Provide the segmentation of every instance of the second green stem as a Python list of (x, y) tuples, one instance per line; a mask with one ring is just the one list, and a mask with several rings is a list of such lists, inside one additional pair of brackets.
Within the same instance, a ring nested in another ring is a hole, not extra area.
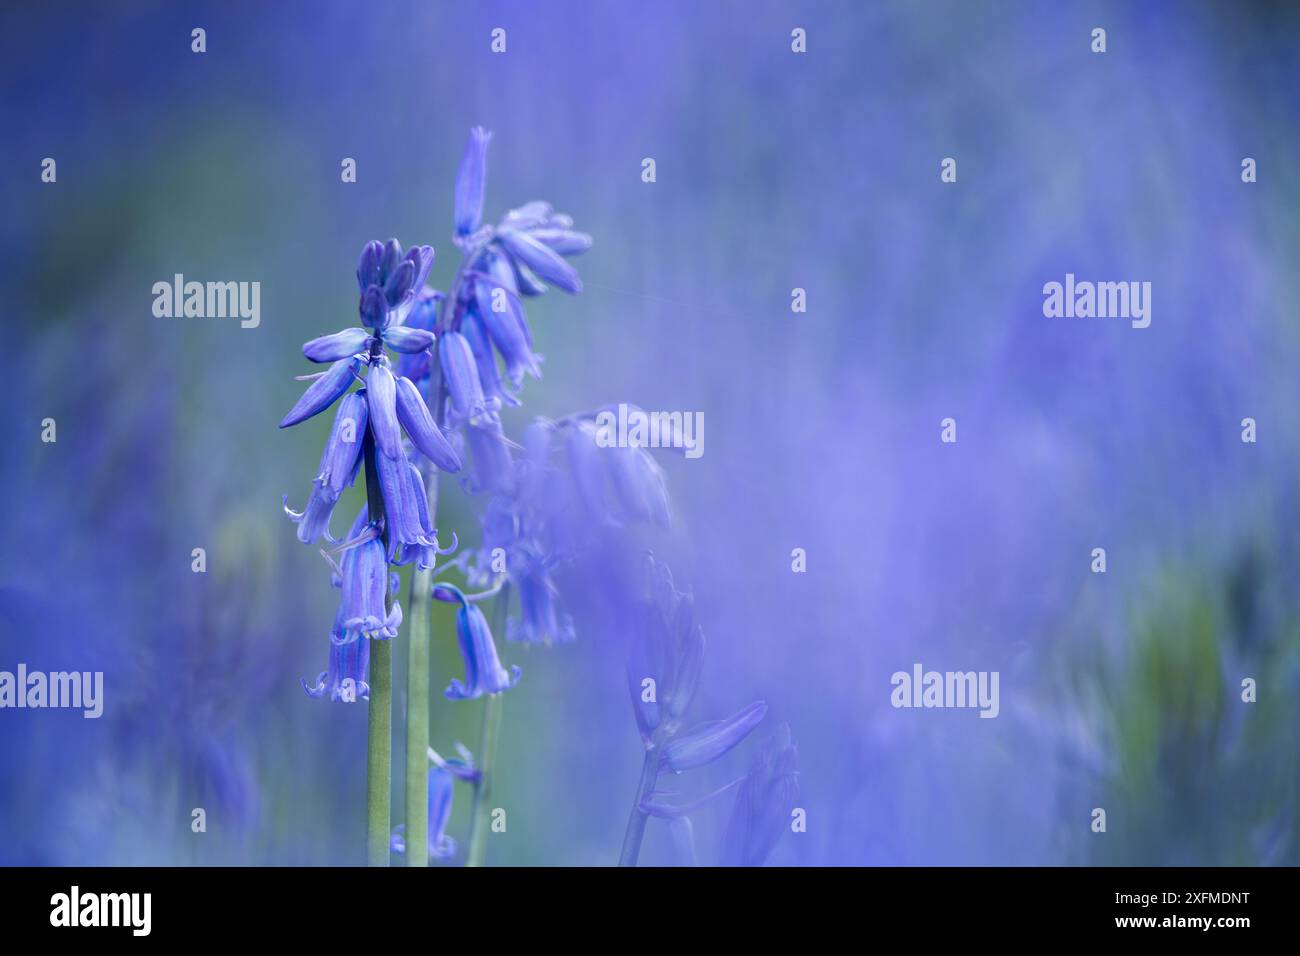
[[(490, 798), (493, 766), (501, 716), (502, 694), (487, 694), (482, 721), (477, 764), (479, 776), (475, 786), (471, 815), (470, 842), (466, 860), (466, 866), (483, 866), (485, 862)], [(499, 639), (504, 633), (510, 595), (510, 586), (507, 582), (494, 599), (492, 627), (495, 636)]]

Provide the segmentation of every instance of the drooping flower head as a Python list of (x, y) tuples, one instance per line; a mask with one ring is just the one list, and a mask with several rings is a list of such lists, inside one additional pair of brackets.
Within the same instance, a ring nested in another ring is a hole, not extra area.
[(438, 600), (459, 604), (456, 621), (458, 641), (465, 667), (465, 681), (453, 679), (444, 694), (451, 699), (476, 699), (485, 693), (496, 694), (512, 688), (520, 680), (521, 672), (517, 664), (508, 671), (501, 664), (489, 625), (481, 610), (457, 587), (446, 584), (439, 584), (433, 588), (433, 596)]
[[(332, 363), (327, 371), (317, 377), (279, 425), (287, 428), (320, 413), (342, 398), (307, 505), (302, 512), (286, 511), (299, 526), (299, 538), (308, 543), (328, 533), (329, 521), (341, 490), (356, 479), (364, 441), (372, 440), (379, 452), (376, 463), (384, 501), (390, 561), (401, 564), (413, 561), (423, 568), (431, 567), (438, 550), (436, 532), (430, 523), (424, 489), (408, 448), (416, 450), (437, 468), (449, 472), (460, 471), (461, 459), (434, 420), (419, 389), (408, 376), (394, 376), (388, 350), (427, 363), (436, 340), (432, 329), (402, 324), (409, 313), (426, 322), (434, 295), (421, 290), (433, 261), (433, 248), (423, 245), (404, 254), (395, 238), (384, 245), (374, 240), (364, 247), (357, 270), (362, 326), (309, 340), (302, 350), (313, 363)], [(349, 393), (354, 382), (363, 386)]]
[[(643, 448), (599, 447), (592, 421), (595, 411), (553, 420), (539, 417), (526, 429), (520, 445), (501, 441), (488, 453), (471, 454), (473, 466), (463, 480), (468, 490), (493, 490), (481, 514), (482, 545), (468, 556), (465, 570), (471, 586), (486, 587), (504, 573), (519, 596), (519, 616), (508, 619), (506, 639), (531, 644), (550, 644), (574, 639), (573, 622), (559, 609), (554, 577), (558, 569), (595, 544), (595, 535), (646, 523), (665, 525), (669, 522), (667, 491), (661, 471)], [(625, 508), (628, 499), (645, 507)]]
[(695, 621), (692, 595), (676, 590), (670, 568), (650, 554), (645, 561), (646, 584), (643, 600), (634, 620), (627, 670), (629, 689), (639, 730), (645, 742), (673, 737), (680, 728), (682, 719), (695, 696), (702, 672), (705, 646), (703, 630)]
[(761, 866), (770, 854), (781, 834), (790, 827), (791, 813), (799, 797), (798, 756), (788, 725), (782, 724), (755, 759), (738, 789), (735, 804), (726, 829), (722, 851), (722, 865), (743, 866)]
[(346, 629), (343, 623), (343, 610), (341, 605), (336, 615), (331, 635), (328, 669), (317, 677), (315, 684), (309, 686), (306, 680), (302, 681), (303, 688), (309, 696), (317, 699), (327, 696), (332, 701), (349, 703), (369, 698), (368, 671), (370, 644), (365, 640), (346, 641)]
[[(440, 340), (437, 356), (448, 403), (447, 420), (449, 427), (485, 431), (480, 441), (470, 435), (471, 450), (493, 455), (494, 424), (488, 416), (504, 405), (519, 405), (517, 396), (525, 375), (540, 378), (542, 357), (536, 354), (522, 299), (545, 292), (548, 282), (573, 295), (581, 291), (581, 280), (566, 259), (591, 248), (591, 236), (574, 230), (571, 217), (556, 212), (549, 203), (533, 201), (511, 210), (494, 226), (482, 223), (486, 191), (486, 162), (491, 133), (476, 127), (471, 134), (461, 161), (455, 187), (455, 242), (463, 251), (463, 263), (446, 300), (433, 312), (431, 328)], [(498, 354), (505, 372), (498, 369)]]
[[(428, 773), (428, 856), (430, 860), (448, 860), (456, 853), (456, 841), (445, 833), (453, 808), (455, 780), (475, 781), (479, 774), (474, 767), (472, 755), (462, 746), (457, 744), (461, 758), (444, 759), (430, 748), (429, 754), (432, 764)], [(400, 854), (407, 852), (404, 824), (396, 827), (390, 839), (390, 850)]]
[(688, 731), (682, 731), (684, 717), (695, 697), (703, 667), (704, 641), (702, 629), (695, 623), (692, 598), (676, 589), (669, 568), (650, 554), (646, 560), (646, 586), (629, 647), (627, 670), (628, 686), (638, 727), (645, 745), (659, 747), (661, 769), (678, 774), (714, 762), (742, 742), (767, 714), (765, 702), (754, 701), (726, 719), (702, 723)]

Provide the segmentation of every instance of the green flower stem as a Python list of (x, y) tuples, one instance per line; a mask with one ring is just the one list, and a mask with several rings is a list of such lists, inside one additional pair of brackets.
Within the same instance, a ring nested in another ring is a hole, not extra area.
[[(481, 728), (477, 764), (479, 777), (475, 785), (471, 814), (470, 843), (466, 861), (466, 866), (481, 867), (485, 862), (493, 766), (502, 708), (502, 694), (489, 694), (485, 702)], [(494, 599), (492, 628), (495, 638), (500, 639), (504, 633), (511, 587), (507, 582)]]
[[(392, 640), (371, 640), (370, 652), (367, 769), (367, 861), (370, 866), (385, 867), (390, 865), (392, 698)], [(363, 446), (369, 516), (371, 521), (383, 521), (384, 508), (378, 479), (373, 435), (367, 430)], [(386, 607), (391, 607), (392, 595), (390, 585), (386, 589)], [(384, 547), (387, 553), (388, 537), (386, 530), (383, 536)]]
[(658, 749), (652, 746), (646, 750), (642, 773), (629, 817), (618, 866), (636, 867), (648, 816), (641, 808), (643, 801), (654, 789), (657, 782), (660, 757)]
[[(430, 680), (430, 660), (433, 569), (421, 570), (417, 568), (412, 575), (409, 605), (410, 617), (407, 686), (406, 737), (405, 814), (406, 866), (425, 867), (428, 863), (428, 804)], [(423, 469), (430, 520), (436, 515), (438, 499), (438, 477), (435, 469)]]

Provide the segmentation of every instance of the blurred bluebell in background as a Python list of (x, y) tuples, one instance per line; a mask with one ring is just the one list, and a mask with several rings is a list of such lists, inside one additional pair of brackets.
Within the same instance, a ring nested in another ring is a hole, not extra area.
[[(489, 216), (545, 195), (596, 239), (582, 261), (583, 296), (530, 300), (528, 320), (546, 377), (527, 383), (527, 409), (502, 408), (505, 434), (612, 401), (705, 413), (710, 443), (700, 459), (660, 456), (675, 527), (640, 524), (548, 571), (579, 639), (545, 648), (511, 644), (527, 677), (509, 692), (493, 794), (511, 820), (490, 846), (497, 864), (613, 864), (639, 767), (623, 669), (644, 548), (656, 551), (690, 591), (710, 648), (694, 708), (719, 716), (765, 700), (765, 725), (720, 763), (695, 770), (700, 795), (748, 778), (689, 816), (698, 860), (789, 864), (1296, 863), (1300, 667), (1296, 473), (1300, 455), (1297, 10), (1291, 5), (818, 3), (395, 3), (8, 5), (3, 11), (0, 268), (12, 355), (0, 474), (6, 533), (0, 541), (0, 669), (103, 670), (106, 708), (98, 721), (74, 711), (0, 711), (0, 863), (361, 863), (365, 708), (324, 706), (303, 694), (299, 678), (319, 672), (337, 598), (278, 510), (318, 461), (327, 423), (275, 428), (301, 391), (301, 342), (355, 323), (357, 250), (372, 236), (413, 236), (438, 249), (430, 281), (445, 290), (455, 268), (453, 189), (468, 129), (491, 129)], [(912, 666), (1001, 672), (1001, 716), (890, 708), (890, 673)], [(1043, 317), (1041, 286), (1064, 277), (1152, 282), (1152, 324)], [(179, 273), (196, 280), (261, 282), (261, 323), (153, 316), (151, 286)], [(460, 675), (453, 606), (434, 620), (433, 686)], [(772, 840), (758, 798), (790, 789), (808, 827)], [(438, 530), (476, 539), (478, 507), (457, 491), (439, 502)], [(435, 698), (434, 739), (476, 740), (477, 715)], [(649, 828), (642, 862), (682, 862), (682, 827)], [(468, 801), (458, 800), (442, 835), (464, 834)], [(343, 489), (338, 513), (356, 514), (362, 494)], [(942, 418), (958, 421), (959, 442), (939, 443)], [(958, 159), (957, 183), (938, 181), (943, 157)], [(1093, 548), (1107, 549), (1107, 573), (1089, 573)], [(1257, 159), (1259, 182), (1241, 182), (1242, 158)], [(1094, 26), (1108, 30), (1107, 53), (1090, 52)], [(807, 30), (807, 54), (790, 51), (792, 28)], [(1258, 420), (1258, 442), (1239, 440), (1244, 417)], [(1242, 703), (1241, 679), (1258, 681), (1258, 702)], [(490, 52), (494, 27), (507, 29), (507, 53)], [(1089, 830), (1095, 807), (1107, 809), (1107, 834)], [(207, 53), (191, 53), (192, 28), (206, 29)], [(43, 158), (57, 159), (57, 182), (40, 181)], [(191, 572), (192, 549), (205, 548), (207, 573)], [(357, 182), (340, 181), (343, 158), (356, 159)], [(807, 312), (791, 312), (793, 288), (806, 289)], [(43, 419), (57, 422), (57, 443), (40, 441)]]

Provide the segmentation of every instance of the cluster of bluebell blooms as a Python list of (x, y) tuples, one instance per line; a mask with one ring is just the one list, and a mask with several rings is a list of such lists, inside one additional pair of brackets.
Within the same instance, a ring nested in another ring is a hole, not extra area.
[(600, 409), (555, 420), (539, 417), (525, 430), (518, 456), (507, 455), (493, 494), (483, 510), (480, 548), (466, 552), (462, 560), (468, 582), (475, 587), (486, 586), (503, 573), (519, 597), (519, 616), (509, 618), (506, 639), (529, 644), (563, 643), (574, 639), (573, 621), (558, 610), (553, 575), (558, 566), (577, 557), (597, 534), (642, 522), (670, 527), (671, 515), (663, 472), (645, 449), (630, 447), (601, 448), (596, 445), (593, 422)]
[[(380, 521), (363, 509), (343, 543), (331, 553), (343, 556), (333, 571), (343, 599), (333, 632), (330, 667), (308, 692), (342, 701), (365, 695), (366, 648), (345, 648), (359, 638), (393, 638), (401, 622), (400, 603), (385, 607), (389, 563), (430, 569), (441, 550), (427, 511), (424, 464), (413, 461), (416, 450), (438, 471), (459, 472), (467, 448), (472, 463), (463, 483), (468, 491), (509, 492), (514, 468), (498, 412), (503, 405), (515, 405), (525, 372), (539, 378), (541, 357), (536, 354), (521, 297), (540, 295), (549, 283), (573, 294), (581, 291), (581, 281), (565, 257), (588, 250), (591, 237), (574, 230), (572, 220), (541, 201), (510, 210), (496, 226), (482, 224), (488, 132), (475, 128), (460, 167), (455, 190), (455, 240), (464, 257), (448, 295), (425, 285), (435, 257), (430, 245), (403, 251), (397, 240), (367, 243), (357, 268), (361, 325), (312, 340), (302, 347), (306, 358), (331, 367), (317, 378), (281, 423), (286, 428), (314, 416), (342, 398), (307, 505), (300, 513), (285, 507), (305, 544), (330, 535), (329, 522), (342, 490), (353, 483), (362, 465), (364, 441), (372, 440), (380, 453), (373, 456), (385, 511)], [(463, 602), (457, 632), (466, 661), (467, 679), (448, 688), (448, 696), (473, 697), (514, 685), (497, 681), (496, 651), (482, 614), (467, 601), (441, 589), (434, 596)], [(519, 590), (533, 609), (532, 577)], [(523, 568), (530, 560), (521, 554), (514, 563)]]
[(658, 787), (662, 775), (683, 773), (718, 761), (747, 738), (766, 716), (768, 706), (762, 701), (752, 702), (724, 720), (706, 722), (686, 730), (685, 716), (695, 696), (703, 669), (705, 642), (701, 626), (695, 621), (693, 597), (676, 589), (670, 569), (651, 555), (646, 561), (646, 593), (630, 645), (627, 676), (635, 717), (646, 752), (645, 770), (629, 822), (622, 863), (635, 864), (647, 816), (668, 821), (682, 861), (693, 863), (696, 857), (689, 815), (733, 788), (738, 791), (722, 852), (724, 862), (734, 865), (762, 865), (786, 825), (798, 794), (797, 753), (784, 723), (759, 754), (746, 774), (699, 798), (685, 799)]
[[(423, 395), (409, 378), (394, 375), (388, 349), (403, 355), (429, 351), (435, 341), (432, 332), (403, 325), (432, 266), (435, 252), (427, 245), (404, 252), (395, 238), (384, 244), (372, 240), (362, 251), (357, 270), (361, 326), (311, 340), (303, 346), (304, 355), (313, 362), (329, 364), (279, 424), (283, 428), (300, 423), (339, 403), (306, 506), (300, 513), (284, 506), (305, 544), (323, 537), (336, 547), (326, 552), (341, 598), (332, 633), (329, 668), (307, 692), (345, 702), (366, 696), (367, 647), (349, 648), (361, 639), (394, 638), (402, 621), (401, 604), (387, 601), (392, 588), (389, 565), (413, 563), (430, 569), (441, 550), (429, 517), (422, 473), (413, 460), (416, 450), (443, 471), (459, 471), (460, 459), (432, 417)], [(372, 468), (382, 502), (382, 515), (362, 507), (342, 543), (332, 536), (329, 523), (342, 490), (353, 483), (364, 464)]]
[[(367, 697), (368, 640), (394, 638), (403, 618), (389, 566), (413, 563), (422, 570), (432, 568), (441, 550), (428, 510), (428, 486), (438, 472), (460, 473), (466, 454), (470, 464), (461, 482), (469, 493), (511, 494), (516, 470), (498, 412), (516, 404), (525, 374), (540, 377), (541, 356), (536, 353), (522, 301), (553, 286), (575, 295), (582, 284), (566, 257), (588, 250), (591, 238), (573, 229), (572, 219), (540, 201), (510, 210), (495, 226), (482, 223), (489, 133), (474, 129), (460, 166), (455, 189), (455, 241), (463, 257), (448, 294), (425, 286), (435, 257), (431, 246), (419, 246), (404, 253), (397, 240), (367, 243), (357, 265), (360, 325), (306, 342), (302, 351), (311, 362), (330, 363), (281, 422), (281, 428), (297, 424), (340, 402), (306, 506), (299, 512), (284, 506), (304, 544), (324, 538), (334, 547), (326, 551), (341, 598), (332, 629), (329, 666), (306, 691), (313, 696), (345, 702)], [(441, 582), (431, 596), (458, 603), (457, 635), (465, 666), (465, 680), (453, 680), (445, 694), (463, 700), (503, 692), (519, 680), (519, 669), (502, 667), (486, 618), (475, 602), (482, 598)], [(526, 617), (551, 638), (559, 634), (539, 551), (516, 539), (511, 560)], [(353, 484), (362, 467), (367, 469), (368, 500), (341, 543), (332, 536), (329, 523), (343, 489)], [(431, 771), (430, 814), (450, 812), (449, 766), (436, 764)], [(375, 509), (374, 483), (383, 508)], [(447, 846), (439, 835), (431, 850)]]
[[(520, 679), (520, 668), (503, 666), (481, 600), (518, 593), (520, 615), (506, 618), (507, 638), (536, 645), (572, 640), (573, 622), (556, 607), (555, 566), (576, 556), (593, 534), (639, 522), (670, 526), (671, 514), (663, 472), (643, 447), (600, 447), (594, 422), (601, 409), (557, 419), (537, 418), (517, 445), (505, 436), (500, 409), (518, 405), (524, 377), (542, 375), (523, 301), (554, 286), (574, 295), (582, 283), (566, 258), (588, 250), (592, 240), (548, 204), (537, 200), (508, 211), (495, 226), (482, 223), (488, 132), (475, 128), (460, 167), (455, 190), (455, 239), (463, 258), (447, 293), (425, 286), (435, 255), (428, 245), (404, 252), (397, 240), (367, 243), (357, 266), (360, 326), (313, 339), (302, 347), (308, 360), (328, 365), (280, 424), (289, 428), (339, 403), (304, 510), (285, 509), (305, 544), (324, 538), (340, 601), (331, 632), (329, 668), (304, 689), (312, 696), (347, 702), (368, 696), (369, 640), (394, 638), (403, 619), (392, 565), (432, 569), (442, 549), (428, 510), (428, 486), (440, 472), (459, 473), (464, 490), (487, 497), (481, 513), (482, 544), (455, 559), (473, 593), (447, 581), (433, 583), (431, 597), (457, 605), (456, 631), (466, 673), (444, 691), (452, 699), (473, 699), (511, 689)], [(757, 701), (726, 720), (684, 731), (682, 721), (698, 684), (704, 639), (693, 619), (690, 597), (676, 591), (667, 568), (651, 559), (651, 610), (633, 648), (640, 658), (630, 673), (655, 676), (659, 696), (634, 690), (638, 723), (654, 766), (633, 815), (663, 817), (689, 836), (689, 812), (700, 803), (681, 805), (653, 787), (662, 772), (680, 773), (716, 761), (739, 743), (762, 721), (767, 706)], [(794, 750), (785, 731), (784, 743), (761, 754), (748, 775), (722, 789), (738, 788), (737, 809), (729, 832), (743, 863), (765, 859), (795, 788)], [(436, 859), (452, 855), (455, 843), (445, 834), (456, 779), (478, 783), (485, 773), (462, 747), (460, 759), (446, 760), (429, 751), (429, 854)], [(330, 521), (342, 492), (365, 467), (368, 498), (341, 542), (331, 534)], [(392, 850), (407, 851), (401, 827), (392, 836)]]
[[(475, 767), (471, 753), (464, 746), (457, 744), (459, 758), (444, 758), (431, 748), (428, 753), (431, 765), (428, 774), (428, 855), (431, 860), (446, 860), (455, 855), (457, 844), (446, 832), (453, 808), (454, 782), (460, 780), (472, 783), (478, 779), (479, 773)], [(406, 853), (405, 825), (399, 824), (395, 829), (390, 841), (390, 849), (397, 853)]]

